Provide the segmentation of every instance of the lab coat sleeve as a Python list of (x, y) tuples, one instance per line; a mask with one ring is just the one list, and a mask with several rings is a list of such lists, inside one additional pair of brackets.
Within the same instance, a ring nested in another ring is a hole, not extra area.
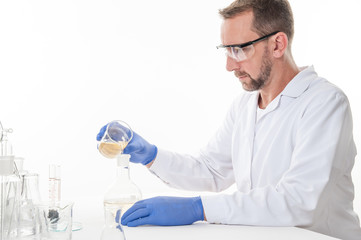
[(151, 171), (167, 184), (172, 187), (181, 189), (197, 191), (214, 191), (216, 192), (224, 190), (234, 183), (234, 178), (231, 157), (231, 145), (234, 120), (234, 115), (235, 109), (238, 105), (239, 97), (232, 105), (222, 125), (209, 142), (208, 145), (201, 150), (198, 156), (180, 154), (160, 149), (154, 162), (150, 169)]
[(340, 172), (342, 168), (350, 167), (345, 165), (350, 164), (345, 159), (351, 159), (355, 155), (352, 134), (352, 118), (347, 98), (340, 91), (329, 96), (325, 94), (310, 102), (310, 106), (301, 113), (295, 132), (295, 146), (290, 166), (276, 185), (252, 189), (248, 192), (242, 192), (238, 191), (230, 195), (222, 194), (211, 196), (203, 196), (202, 201), (206, 217), (209, 222), (216, 223), (271, 226), (307, 226), (311, 224), (321, 195), (323, 194), (328, 184), (335, 184), (329, 180), (331, 172), (335, 173)]

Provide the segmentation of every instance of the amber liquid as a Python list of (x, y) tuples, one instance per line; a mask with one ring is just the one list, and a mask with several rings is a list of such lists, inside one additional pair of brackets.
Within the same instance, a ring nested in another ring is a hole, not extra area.
[(115, 143), (113, 142), (101, 142), (98, 148), (101, 154), (106, 157), (109, 158), (114, 158), (116, 157), (123, 152), (124, 148), (127, 146), (127, 142), (123, 141)]

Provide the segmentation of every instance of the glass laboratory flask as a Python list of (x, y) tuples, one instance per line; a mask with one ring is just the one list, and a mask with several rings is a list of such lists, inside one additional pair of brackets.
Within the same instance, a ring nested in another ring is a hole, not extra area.
[(124, 149), (128, 144), (131, 140), (133, 136), (133, 132), (128, 124), (124, 122), (119, 120), (115, 120), (107, 124), (106, 129), (102, 138), (98, 143), (98, 149), (101, 154), (107, 158), (115, 158), (122, 153)]
[(20, 207), (19, 230), (19, 237), (36, 236), (40, 231), (40, 218), (37, 206), (41, 201), (40, 197), (39, 186), (38, 174), (32, 173), (26, 173), (21, 175), (21, 194)]
[[(101, 236), (101, 240), (125, 240), (125, 235), (120, 223), (120, 219), (121, 209), (119, 209), (115, 206), (116, 207), (108, 207), (105, 212), (105, 224), (102, 231)], [(115, 219), (113, 212), (116, 212), (118, 221), (118, 223)]]
[(18, 171), (20, 177), (21, 177), (29, 172), (25, 169), (24, 170), (24, 165), (25, 159), (22, 157), (15, 156), (14, 161), (16, 166), (16, 170)]
[(14, 156), (12, 152), (12, 147), (10, 141), (8, 143), (7, 134), (13, 131), (10, 129), (3, 129), (0, 121), (0, 139), (1, 143), (0, 156), (0, 240), (9, 240), (16, 239), (18, 234), (19, 207), (20, 197), (20, 180), (19, 176), (15, 174), (18, 171), (15, 171)]
[(121, 209), (121, 213), (126, 212), (135, 202), (139, 201), (142, 197), (140, 189), (131, 181), (129, 171), (129, 161), (130, 155), (126, 154), (118, 155), (117, 162), (117, 176), (115, 182), (111, 185), (109, 189), (106, 193), (104, 197), (104, 206), (105, 212), (111, 212), (114, 220), (115, 215), (117, 210)]
[(1, 210), (0, 217), (0, 235), (1, 235), (0, 239), (3, 240), (15, 239), (18, 234), (19, 208), (20, 194), (20, 181), (19, 177), (15, 175), (13, 169), (14, 165), (13, 161), (13, 157), (7, 156), (0, 156), (0, 189), (1, 201), (0, 205)]

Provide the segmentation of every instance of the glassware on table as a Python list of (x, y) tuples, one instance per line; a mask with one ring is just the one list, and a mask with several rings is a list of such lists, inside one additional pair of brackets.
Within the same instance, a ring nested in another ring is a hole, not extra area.
[(18, 233), (21, 238), (26, 237), (35, 236), (40, 233), (40, 219), (39, 214), (37, 210), (37, 204), (41, 201), (39, 189), (39, 181), (38, 174), (32, 173), (26, 173), (21, 176), (21, 195), (20, 206), (19, 225), (19, 229)]
[(41, 229), (40, 238), (42, 240), (71, 240), (72, 236), (72, 221), (73, 213), (72, 215), (73, 207), (73, 202), (58, 202), (55, 207), (52, 202), (44, 202), (37, 205), (38, 210), (40, 218)]
[[(57, 164), (50, 164), (49, 167), (49, 206), (53, 206), (55, 210), (59, 208), (59, 204), (62, 202), (61, 197), (61, 166)], [(82, 223), (78, 222), (73, 222), (71, 228), (72, 226), (72, 231), (77, 231), (82, 229)]]
[(51, 164), (49, 166), (49, 200), (51, 204), (55, 205), (59, 202), (61, 201), (61, 165)]
[(20, 178), (14, 162), (14, 156), (12, 150), (12, 146), (7, 137), (7, 133), (11, 133), (13, 129), (4, 129), (0, 121), (0, 240), (9, 240), (16, 239), (18, 234), (19, 209), (20, 195)]
[[(137, 201), (141, 199), (141, 193), (138, 187), (131, 181), (129, 171), (129, 160), (131, 156), (128, 154), (121, 154), (133, 137), (133, 132), (128, 124), (123, 121), (116, 120), (107, 124), (106, 129), (102, 138), (98, 144), (98, 149), (102, 155), (108, 158), (117, 158), (117, 174), (115, 180), (106, 193), (104, 197), (104, 203), (105, 211), (107, 211), (107, 206), (112, 208), (116, 206), (121, 209), (123, 213), (133, 205)], [(115, 212), (112, 214), (115, 216)]]
[(7, 240), (16, 239), (18, 234), (19, 211), (20, 193), (20, 181), (19, 177), (14, 174), (14, 156), (0, 156), (0, 210), (0, 240)]
[(108, 123), (102, 139), (98, 143), (99, 152), (104, 156), (108, 158), (117, 158), (117, 174), (114, 183), (109, 188), (104, 197), (105, 226), (101, 238), (102, 240), (125, 239), (124, 233), (119, 222), (115, 222), (116, 216), (120, 221), (121, 214), (125, 212), (136, 202), (141, 199), (141, 192), (137, 186), (131, 181), (129, 171), (129, 160), (131, 156), (128, 154), (123, 154), (123, 151), (133, 137), (133, 132), (128, 124), (123, 121), (118, 120)]
[(115, 120), (107, 124), (106, 129), (102, 138), (98, 143), (98, 149), (100, 153), (104, 156), (108, 158), (115, 158), (119, 155), (122, 154), (124, 149), (128, 144), (131, 140), (133, 136), (133, 132), (128, 124), (123, 121), (119, 120)]
[[(142, 196), (140, 189), (134, 183), (130, 178), (129, 167), (129, 161), (130, 155), (126, 154), (121, 154), (117, 159), (116, 178), (112, 185), (109, 188), (105, 194), (104, 199), (104, 205), (105, 211), (111, 210), (115, 208), (120, 209), (122, 213), (126, 212), (135, 202), (141, 200)], [(112, 212), (113, 216), (115, 216), (117, 212)]]

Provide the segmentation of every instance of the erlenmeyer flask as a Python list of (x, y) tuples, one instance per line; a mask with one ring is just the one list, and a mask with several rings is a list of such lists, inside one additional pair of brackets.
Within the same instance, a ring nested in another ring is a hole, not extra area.
[(131, 140), (133, 136), (133, 132), (128, 124), (120, 120), (116, 120), (109, 123), (108, 124), (106, 129), (102, 138), (98, 143), (98, 149), (102, 155), (108, 158), (115, 158), (122, 153), (124, 149), (128, 144)]
[(21, 176), (22, 183), (21, 186), (21, 195), (20, 208), (19, 229), (19, 233), (20, 237), (30, 236), (34, 236), (40, 232), (40, 220), (36, 205), (41, 202), (39, 188), (38, 174), (32, 173), (27, 173)]
[(16, 173), (18, 173), (16, 167), (14, 163), (14, 156), (12, 151), (12, 147), (11, 143), (7, 140), (7, 133), (11, 133), (13, 129), (4, 129), (2, 126), (1, 121), (0, 124), (0, 190), (0, 240), (9, 240), (17, 238), (18, 232), (18, 226), (20, 194), (20, 180), (19, 176), (14, 174), (16, 169)]
[(17, 238), (18, 234), (19, 207), (20, 195), (20, 180), (17, 176), (13, 174), (14, 160), (13, 156), (0, 156), (0, 198), (1, 196), (0, 207), (1, 211), (0, 214), (0, 240), (9, 240)]

